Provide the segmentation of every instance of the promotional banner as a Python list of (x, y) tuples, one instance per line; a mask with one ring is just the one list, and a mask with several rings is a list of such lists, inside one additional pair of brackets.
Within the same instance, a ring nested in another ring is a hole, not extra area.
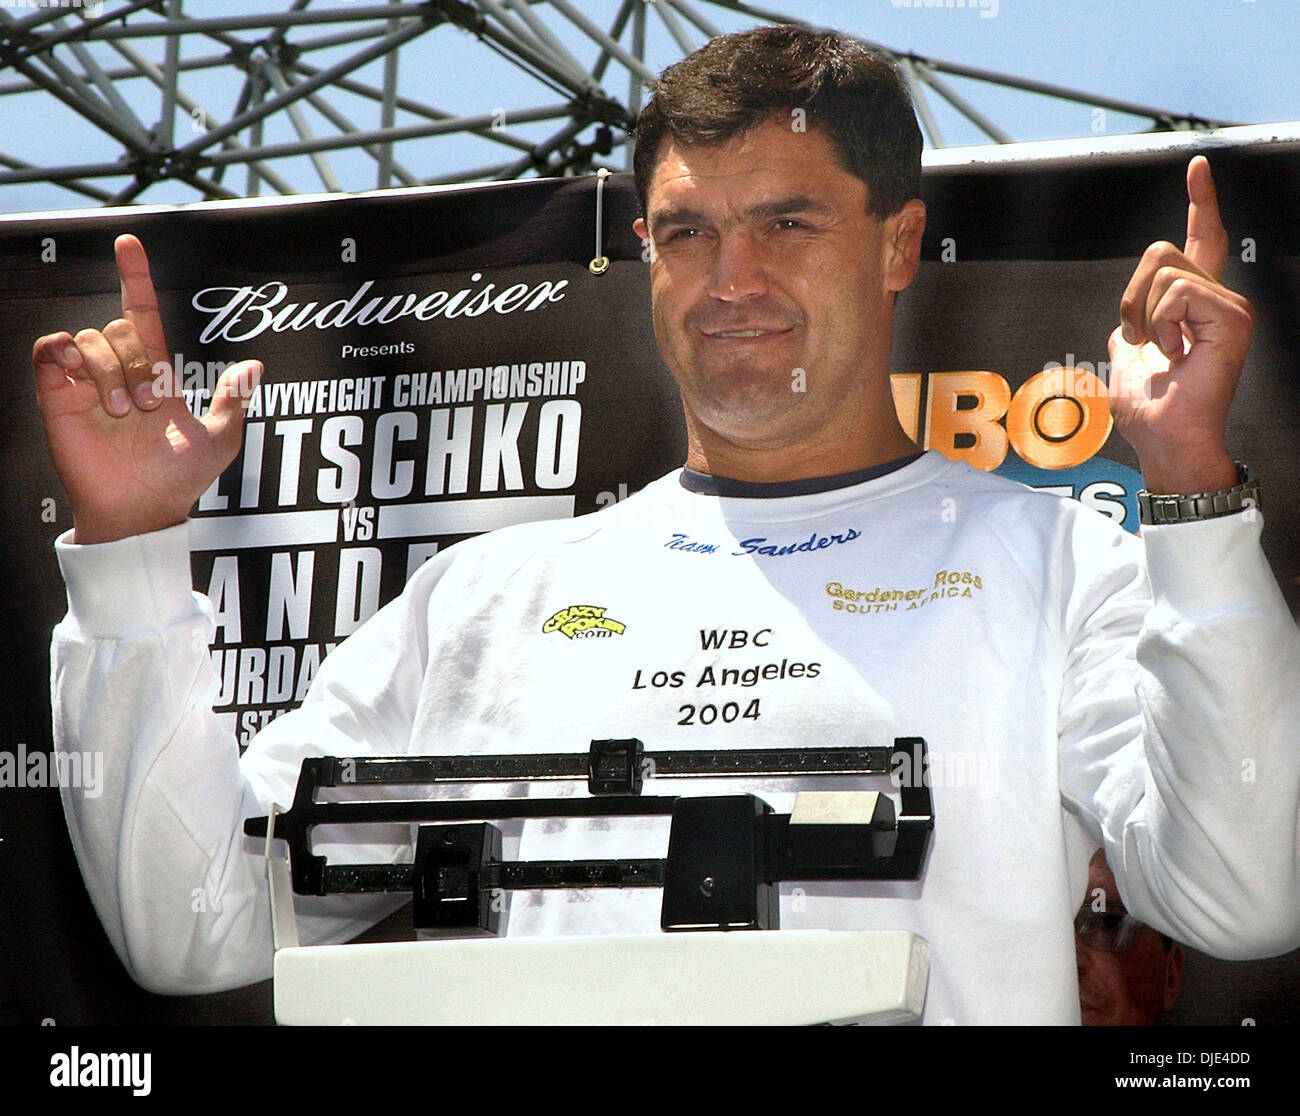
[[(49, 632), (66, 609), (52, 541), (73, 522), (45, 448), (31, 382), (31, 342), (48, 331), (100, 327), (121, 313), (112, 242), (123, 231), (138, 235), (148, 251), (178, 383), (193, 411), (202, 413), (225, 366), (255, 356), (267, 370), (249, 405), (241, 454), (194, 508), (192, 572), (215, 609), (216, 710), (241, 748), (269, 721), (300, 703), (324, 656), (400, 590), (418, 564), (465, 537), (517, 522), (582, 515), (619, 500), (682, 462), (686, 448), (679, 400), (656, 347), (649, 312), (648, 250), (630, 230), (636, 207), (630, 176), (612, 176), (600, 192), (594, 179), (545, 180), (466, 188), (0, 219), (0, 254), (5, 270), (0, 345), (13, 399), (0, 439), (5, 559), (4, 713), (0, 715), (0, 934), (6, 960), (0, 1023), (270, 1021), (266, 986), (208, 997), (154, 998), (127, 979), (98, 926), (65, 833), (57, 786), (73, 776), (50, 757)], [(1144, 247), (1158, 238), (1183, 243), (1186, 143), (1127, 153), (1087, 152), (1037, 160), (931, 161), (924, 188), (929, 215), (921, 275), (899, 299), (894, 348), (894, 404), (917, 444), (1080, 501), (1136, 532), (1136, 458), (1113, 430), (1105, 397), (1108, 335), (1117, 323), (1119, 298)], [(1300, 471), (1292, 448), (1300, 428), (1300, 190), (1300, 147), (1242, 141), (1209, 151), (1232, 247), (1225, 282), (1254, 302), (1257, 335), (1233, 411), (1231, 449), (1262, 478), (1266, 550), (1293, 610), (1300, 610)], [(1206, 964), (1187, 1022), (1241, 1022), (1229, 985), (1278, 984), (1277, 971)], [(88, 795), (102, 776), (91, 763), (75, 774)]]

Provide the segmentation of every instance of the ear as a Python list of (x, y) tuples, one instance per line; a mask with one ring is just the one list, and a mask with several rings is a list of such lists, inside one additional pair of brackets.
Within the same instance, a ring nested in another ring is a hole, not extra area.
[(643, 218), (639, 217), (633, 221), (632, 227), (635, 235), (643, 242), (647, 239), (649, 235), (647, 227)]
[(895, 292), (903, 290), (914, 278), (919, 266), (922, 237), (925, 228), (926, 212), (924, 204), (918, 199), (910, 199), (897, 213), (885, 220), (885, 272), (887, 289)]
[(1165, 977), (1161, 1011), (1166, 1012), (1173, 1010), (1177, 999), (1181, 975), (1185, 962), (1186, 956), (1184, 946), (1176, 941), (1171, 947), (1166, 958)]

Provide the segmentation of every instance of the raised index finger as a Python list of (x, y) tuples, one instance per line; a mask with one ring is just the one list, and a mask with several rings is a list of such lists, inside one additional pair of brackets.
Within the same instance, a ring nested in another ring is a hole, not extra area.
[(1203, 156), (1195, 156), (1188, 165), (1187, 184), (1189, 202), (1186, 240), (1184, 253), (1188, 258), (1216, 281), (1221, 279), (1228, 252), (1228, 238), (1220, 216), (1216, 190), (1208, 160)]
[(115, 240), (115, 255), (120, 282), (123, 317), (133, 325), (144, 344), (151, 364), (169, 361), (165, 336), (146, 254), (141, 242), (134, 235), (124, 234)]

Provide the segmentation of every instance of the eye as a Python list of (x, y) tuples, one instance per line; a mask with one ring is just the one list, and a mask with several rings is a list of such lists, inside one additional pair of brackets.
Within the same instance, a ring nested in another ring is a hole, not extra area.
[(667, 243), (679, 242), (683, 240), (694, 239), (699, 236), (700, 230), (696, 228), (688, 227), (672, 231), (668, 236)]
[(783, 231), (808, 228), (803, 222), (793, 218), (779, 218), (775, 223), (777, 228)]

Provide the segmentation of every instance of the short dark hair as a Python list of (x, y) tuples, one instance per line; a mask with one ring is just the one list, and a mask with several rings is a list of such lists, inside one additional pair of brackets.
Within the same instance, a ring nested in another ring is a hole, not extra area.
[(906, 201), (920, 194), (922, 137), (908, 91), (890, 60), (845, 33), (777, 24), (718, 37), (668, 69), (651, 85), (652, 97), (640, 114), (635, 130), (634, 175), (642, 216), (647, 215), (648, 189), (664, 138), (670, 135), (679, 145), (713, 145), (729, 140), (776, 116), (795, 123), (794, 109), (803, 109), (805, 126), (822, 131), (833, 141), (843, 168), (868, 184), (869, 213), (879, 221), (897, 212)]

